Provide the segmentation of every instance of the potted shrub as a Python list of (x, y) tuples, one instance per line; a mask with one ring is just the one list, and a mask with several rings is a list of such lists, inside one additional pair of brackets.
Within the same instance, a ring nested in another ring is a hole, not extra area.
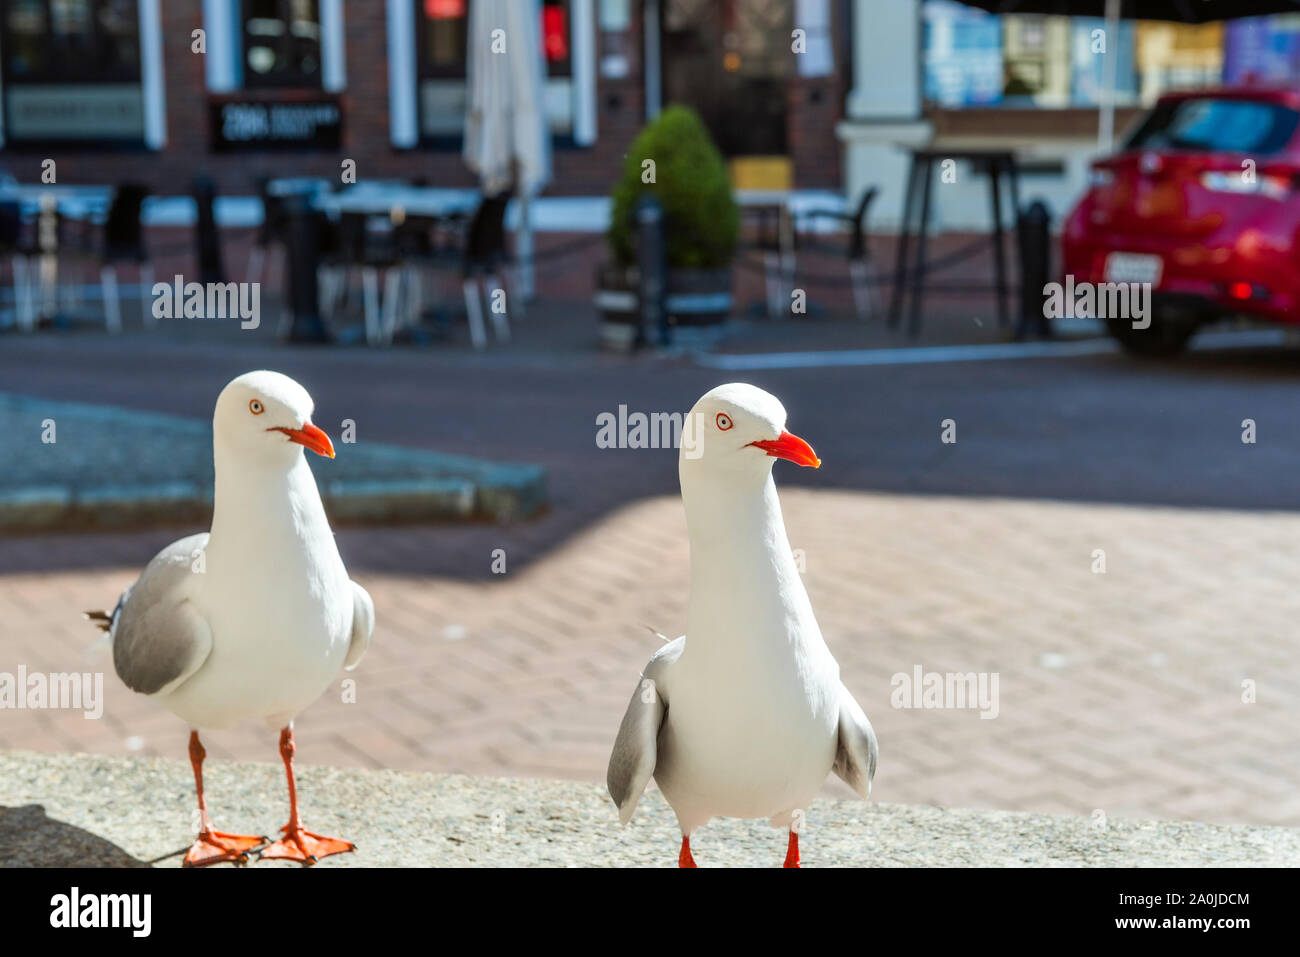
[(686, 106), (670, 106), (643, 129), (627, 152), (622, 173), (611, 194), (611, 220), (608, 236), (611, 260), (598, 268), (596, 302), (601, 314), (601, 338), (606, 345), (628, 349), (636, 340), (640, 320), (635, 213), (642, 196), (654, 195), (664, 212), (668, 277), (666, 309), (671, 326), (718, 326), (732, 313), (731, 264), (739, 233), (739, 212), (731, 191), (726, 165), (698, 116)]

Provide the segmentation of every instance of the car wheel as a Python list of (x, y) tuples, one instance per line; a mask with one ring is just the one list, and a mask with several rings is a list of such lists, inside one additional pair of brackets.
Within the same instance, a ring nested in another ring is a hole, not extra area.
[(1129, 318), (1107, 318), (1106, 324), (1110, 334), (1129, 354), (1146, 357), (1166, 357), (1175, 355), (1183, 351), (1197, 331), (1200, 324), (1196, 319), (1170, 310), (1158, 309), (1153, 311), (1150, 325), (1144, 329), (1134, 329)]

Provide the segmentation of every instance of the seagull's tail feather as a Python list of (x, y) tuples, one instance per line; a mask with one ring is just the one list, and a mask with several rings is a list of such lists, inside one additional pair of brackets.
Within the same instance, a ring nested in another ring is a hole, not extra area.
[(643, 624), (646, 629), (665, 643), (671, 642), (672, 640), (651, 626)]
[(113, 646), (113, 630), (126, 598), (125, 592), (111, 612), (100, 610), (85, 611), (82, 616), (105, 634), (85, 650), (85, 656), (91, 657)]

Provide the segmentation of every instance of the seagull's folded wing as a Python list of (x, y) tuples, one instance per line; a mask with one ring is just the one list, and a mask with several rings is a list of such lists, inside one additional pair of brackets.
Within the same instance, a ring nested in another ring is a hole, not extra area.
[(367, 591), (355, 582), (351, 582), (354, 600), (353, 617), (350, 642), (344, 666), (345, 670), (351, 671), (359, 664), (369, 646), (373, 632), (375, 619), (373, 602)]
[(864, 799), (868, 797), (877, 764), (878, 746), (874, 731), (866, 715), (848, 690), (841, 684), (837, 751), (832, 770)]
[(607, 788), (618, 809), (621, 823), (626, 824), (631, 817), (656, 766), (658, 736), (669, 707), (663, 680), (666, 672), (682, 653), (685, 640), (684, 636), (667, 644), (654, 655), (644, 670), (622, 720), (609, 762), (607, 773)]
[(211, 632), (207, 622), (188, 598), (195, 574), (202, 573), (201, 555), (209, 536), (205, 533), (180, 540), (167, 547), (152, 560), (135, 584), (125, 593), (113, 618), (110, 634), (115, 668), (122, 681), (134, 691), (152, 695), (173, 690), (194, 674), (209, 656), (212, 646)]

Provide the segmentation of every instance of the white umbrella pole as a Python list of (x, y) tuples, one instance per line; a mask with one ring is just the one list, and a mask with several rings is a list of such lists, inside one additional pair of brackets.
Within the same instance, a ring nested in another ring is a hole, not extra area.
[(1100, 111), (1098, 141), (1099, 150), (1104, 154), (1110, 154), (1114, 148), (1114, 130), (1115, 96), (1117, 81), (1119, 42), (1120, 0), (1106, 0), (1105, 17), (1106, 45), (1105, 59), (1103, 63), (1103, 80), (1100, 95)]

